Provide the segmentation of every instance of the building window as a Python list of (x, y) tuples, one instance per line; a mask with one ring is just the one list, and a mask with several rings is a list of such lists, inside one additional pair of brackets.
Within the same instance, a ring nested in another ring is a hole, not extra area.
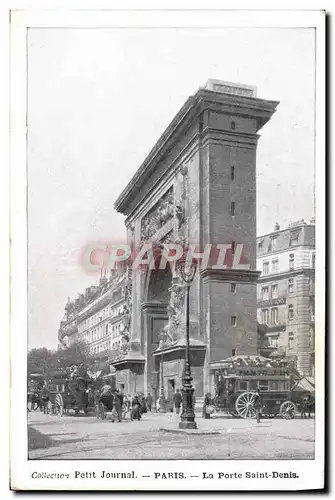
[(273, 337), (269, 337), (269, 345), (272, 347), (276, 347), (277, 349), (278, 345), (278, 336), (271, 336)]
[(236, 283), (231, 283), (231, 291), (232, 293), (236, 293)]
[(269, 382), (265, 380), (266, 381), (262, 380), (259, 385), (260, 392), (269, 391)]
[(263, 241), (265, 240), (260, 240), (258, 243), (258, 249), (263, 249)]
[(289, 254), (289, 270), (294, 270), (294, 254)]
[(273, 324), (274, 325), (278, 323), (278, 307), (277, 309), (276, 307), (271, 309), (271, 324)]
[(270, 238), (268, 246), (268, 250), (269, 252), (273, 251), (277, 249), (277, 243), (278, 239), (277, 236)]
[(292, 349), (293, 345), (294, 338), (294, 334), (293, 332), (289, 332), (288, 339), (288, 348), (291, 349)]
[(278, 284), (272, 284), (271, 289), (271, 295), (272, 299), (274, 299), (278, 298)]
[(288, 311), (288, 318), (289, 320), (293, 320), (294, 318), (294, 308), (292, 304), (290, 306), (289, 304)]
[(272, 260), (272, 273), (274, 273), (278, 272), (278, 259), (274, 259), (276, 260)]
[(236, 327), (237, 323), (237, 317), (235, 316), (231, 316), (231, 325), (234, 327)]
[(234, 181), (235, 179), (235, 167), (233, 166), (231, 166), (231, 181)]
[(269, 322), (269, 313), (268, 309), (263, 309), (262, 312), (262, 324), (268, 324)]
[(293, 293), (294, 291), (294, 279), (289, 279), (288, 282), (288, 293)]
[(269, 274), (269, 262), (263, 262), (263, 273), (264, 275)]
[(235, 216), (235, 202), (231, 202), (231, 216)]
[(289, 246), (293, 246), (298, 244), (299, 242), (299, 235), (300, 231), (292, 231), (290, 234)]
[(269, 290), (268, 286), (264, 286), (266, 287), (262, 287), (262, 300), (264, 301), (269, 299)]
[(247, 391), (248, 389), (247, 382), (245, 381), (241, 381), (240, 379), (239, 384), (239, 390), (245, 392), (243, 391)]

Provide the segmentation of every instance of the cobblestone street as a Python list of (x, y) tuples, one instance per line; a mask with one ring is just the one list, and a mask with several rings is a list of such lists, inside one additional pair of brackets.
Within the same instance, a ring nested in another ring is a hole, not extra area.
[(28, 415), (29, 459), (36, 459), (195, 459), (314, 459), (314, 420), (301, 420), (265, 419), (259, 424), (254, 420), (226, 418), (219, 414), (210, 420), (204, 420), (197, 414), (198, 434), (190, 434), (171, 432), (178, 429), (179, 417), (172, 414), (144, 414), (141, 421), (131, 422), (128, 417), (122, 423), (113, 423), (109, 420), (99, 421), (94, 415), (84, 416), (66, 415), (62, 417), (35, 412)]

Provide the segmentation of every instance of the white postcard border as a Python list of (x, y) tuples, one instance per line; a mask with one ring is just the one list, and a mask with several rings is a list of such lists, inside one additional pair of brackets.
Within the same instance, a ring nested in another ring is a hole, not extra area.
[[(211, 11), (193, 12), (173, 11), (128, 11), (91, 11), (22, 11), (12, 12), (11, 29), (11, 141), (10, 145), (11, 163), (11, 284), (12, 288), (11, 321), (11, 488), (26, 490), (135, 490), (289, 490), (322, 488), (324, 464), (324, 366), (325, 344), (324, 334), (325, 246), (325, 47), (325, 13), (313, 11), (229, 11), (223, 12)], [(27, 461), (26, 374), (27, 334), (27, 260), (26, 181), (26, 106), (26, 33), (28, 27), (57, 27), (133, 27), (137, 26), (154, 27), (295, 27), (315, 27), (317, 63), (316, 80), (316, 220), (316, 292), (317, 300), (315, 309), (316, 321), (316, 421), (315, 460), (273, 461), (231, 461), (227, 460), (203, 461), (55, 461)], [(218, 472), (237, 473), (247, 470), (253, 472), (260, 471), (297, 472), (299, 480), (285, 479), (270, 480), (260, 479), (211, 479), (156, 480), (142, 477), (150, 471), (183, 472), (194, 475), (206, 472), (214, 474)], [(99, 471), (126, 472), (135, 470), (137, 480), (102, 480), (91, 478), (80, 480), (73, 479), (74, 470), (95, 471), (99, 477)], [(52, 479), (32, 479), (35, 471), (49, 473), (70, 473), (70, 480)]]

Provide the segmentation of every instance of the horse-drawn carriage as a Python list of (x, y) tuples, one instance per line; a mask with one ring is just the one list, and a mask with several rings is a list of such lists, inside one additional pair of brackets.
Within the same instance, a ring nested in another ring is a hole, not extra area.
[(86, 414), (95, 409), (94, 394), (94, 380), (88, 376), (69, 376), (68, 371), (58, 371), (49, 375), (48, 382), (49, 400), (47, 404), (47, 413), (61, 416), (73, 409), (77, 416), (81, 410)]
[(28, 375), (28, 379), (27, 402), (27, 407), (28, 411), (36, 411), (40, 406), (41, 401), (40, 398), (41, 391), (45, 382), (42, 374), (33, 373)]
[(269, 359), (259, 356), (235, 356), (211, 365), (211, 370), (214, 375), (215, 391), (214, 405), (217, 411), (221, 411), (236, 417), (249, 418), (254, 418), (256, 414), (254, 406), (255, 390), (259, 389), (263, 404), (262, 415), (269, 418), (279, 416), (288, 419), (294, 418), (301, 409), (308, 393), (309, 405), (314, 406), (314, 395), (311, 390), (305, 390), (299, 386), (301, 379), (298, 373), (288, 361), (284, 359), (279, 360)]

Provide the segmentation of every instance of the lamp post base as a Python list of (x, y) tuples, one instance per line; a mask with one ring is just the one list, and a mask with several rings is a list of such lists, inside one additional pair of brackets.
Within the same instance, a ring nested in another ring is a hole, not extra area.
[(182, 402), (183, 408), (181, 416), (181, 420), (179, 424), (179, 429), (197, 429), (197, 425), (195, 421), (195, 415), (193, 405), (193, 396), (194, 390), (191, 384), (192, 378), (189, 372), (189, 366), (187, 363), (186, 368), (186, 373), (183, 379), (183, 386), (181, 391), (182, 393)]

